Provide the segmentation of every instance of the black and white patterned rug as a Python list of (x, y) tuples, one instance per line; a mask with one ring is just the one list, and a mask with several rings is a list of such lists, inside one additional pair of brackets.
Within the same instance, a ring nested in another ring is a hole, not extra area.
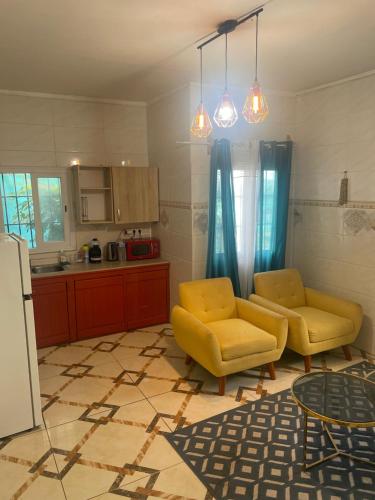
[[(338, 457), (304, 472), (302, 467), (303, 457), (303, 414), (293, 400), (289, 389), (215, 416), (166, 435), (169, 442), (217, 500), (243, 499), (312, 500), (375, 500), (375, 467), (342, 457)], [(375, 429), (352, 429), (331, 425), (330, 430), (339, 448), (375, 461)], [(320, 421), (309, 417), (308, 450), (310, 460), (315, 460), (333, 452), (333, 448), (324, 432)], [(364, 376), (374, 371), (374, 366), (364, 360), (342, 371)]]

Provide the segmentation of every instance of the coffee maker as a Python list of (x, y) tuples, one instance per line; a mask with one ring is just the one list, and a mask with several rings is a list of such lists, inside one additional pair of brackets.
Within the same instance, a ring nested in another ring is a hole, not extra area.
[(102, 261), (102, 253), (99, 242), (97, 238), (93, 238), (90, 245), (89, 252), (89, 262), (92, 263), (101, 263)]

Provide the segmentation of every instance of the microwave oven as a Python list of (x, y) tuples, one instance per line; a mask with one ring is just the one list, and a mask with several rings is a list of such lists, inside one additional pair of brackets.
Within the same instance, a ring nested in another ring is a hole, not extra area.
[(131, 239), (126, 242), (126, 256), (128, 261), (158, 258), (160, 255), (160, 242), (157, 238), (145, 239)]

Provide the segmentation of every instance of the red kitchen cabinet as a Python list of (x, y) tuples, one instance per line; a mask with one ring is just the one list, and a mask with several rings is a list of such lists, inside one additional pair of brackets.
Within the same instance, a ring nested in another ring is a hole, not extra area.
[(123, 331), (161, 323), (169, 322), (169, 263), (159, 263), (154, 265), (145, 265), (122, 267), (112, 270), (104, 270), (76, 273), (67, 273), (62, 276), (40, 277), (32, 279), (37, 348), (39, 348)]
[(61, 282), (50, 279), (33, 285), (33, 302), (35, 323), (37, 346), (40, 348), (71, 341), (70, 335), (68, 305), (67, 283), (64, 281)]
[(122, 275), (115, 276), (79, 279), (75, 280), (75, 300), (77, 335), (78, 339), (94, 337), (116, 332), (120, 332), (124, 330), (125, 326), (124, 317), (124, 296), (123, 279)]
[(127, 325), (129, 329), (133, 329), (156, 324), (168, 322), (169, 318), (169, 280), (168, 269), (156, 270), (149, 270), (146, 268), (140, 271), (126, 274), (126, 295), (125, 299), (126, 303), (127, 321)]

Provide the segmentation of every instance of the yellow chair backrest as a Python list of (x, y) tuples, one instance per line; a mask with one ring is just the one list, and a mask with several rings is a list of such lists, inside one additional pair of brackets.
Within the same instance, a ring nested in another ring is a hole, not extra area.
[(301, 307), (306, 305), (304, 286), (299, 271), (296, 269), (284, 269), (254, 274), (255, 293), (282, 306), (289, 308)]
[(230, 278), (213, 278), (182, 283), (179, 285), (180, 305), (191, 313), (204, 323), (223, 320), (237, 317), (236, 304), (232, 284)]

